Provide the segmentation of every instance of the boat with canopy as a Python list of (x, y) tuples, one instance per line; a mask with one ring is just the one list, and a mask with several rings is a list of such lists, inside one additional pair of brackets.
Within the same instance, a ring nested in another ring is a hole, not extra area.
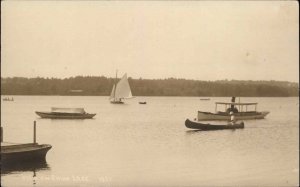
[(42, 112), (36, 111), (36, 114), (42, 118), (62, 119), (88, 119), (92, 118), (97, 114), (93, 114), (87, 113), (85, 112), (84, 108), (62, 108), (52, 107), (51, 110), (51, 112)]
[[(251, 103), (247, 103), (235, 102), (235, 97), (232, 97), (232, 98), (231, 102), (216, 102), (215, 105), (215, 113), (209, 112), (198, 111), (198, 121), (209, 120), (230, 120), (230, 114), (231, 110), (233, 112), (236, 119), (237, 120), (259, 119), (263, 119), (268, 113), (269, 115), (269, 111), (265, 111), (259, 112), (257, 111), (257, 107), (258, 103), (253, 102)], [(224, 111), (220, 111), (218, 110), (218, 106), (222, 106), (224, 107)]]

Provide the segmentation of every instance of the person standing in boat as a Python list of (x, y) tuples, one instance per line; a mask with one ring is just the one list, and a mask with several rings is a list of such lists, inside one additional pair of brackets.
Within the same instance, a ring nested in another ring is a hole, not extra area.
[(231, 111), (230, 114), (230, 124), (233, 125), (234, 125), (236, 120), (235, 119), (234, 112)]

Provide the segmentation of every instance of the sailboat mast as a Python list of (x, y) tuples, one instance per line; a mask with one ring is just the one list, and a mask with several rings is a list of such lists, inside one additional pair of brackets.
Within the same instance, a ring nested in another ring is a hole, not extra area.
[(117, 84), (117, 74), (118, 70), (116, 70), (116, 74), (115, 83), (114, 96), (114, 101), (116, 101), (115, 95)]

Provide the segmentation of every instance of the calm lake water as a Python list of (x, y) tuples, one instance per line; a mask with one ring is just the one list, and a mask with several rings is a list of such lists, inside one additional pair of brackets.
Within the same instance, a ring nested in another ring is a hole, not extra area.
[[(257, 110), (261, 111), (266, 110), (271, 112), (265, 119), (245, 121), (245, 128), (237, 130), (209, 131), (195, 131), (187, 129), (184, 125), (185, 118), (195, 119), (198, 110), (214, 112), (214, 102), (219, 101), (229, 102), (231, 98), (212, 97), (210, 101), (201, 101), (199, 97), (138, 97), (126, 101), (126, 105), (116, 105), (110, 104), (107, 97), (63, 96), (14, 96), (14, 102), (1, 102), (1, 124), (4, 129), (4, 142), (28, 143), (33, 141), (33, 121), (37, 120), (37, 141), (41, 144), (52, 144), (52, 148), (47, 154), (46, 163), (20, 168), (15, 168), (8, 171), (2, 171), (1, 178), (2, 186), (123, 186), (142, 185), (155, 186), (159, 185), (174, 186), (281, 186), (298, 186), (299, 180), (299, 98), (241, 98), (245, 102), (259, 102)], [(87, 112), (97, 114), (94, 119), (76, 120), (61, 120), (41, 119), (33, 111), (49, 111), (51, 107), (84, 107)], [(147, 101), (147, 105), (139, 105), (138, 101)]]

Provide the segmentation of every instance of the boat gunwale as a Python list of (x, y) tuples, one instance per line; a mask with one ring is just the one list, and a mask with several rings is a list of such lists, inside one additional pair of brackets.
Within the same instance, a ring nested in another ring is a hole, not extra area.
[(29, 144), (20, 144), (18, 145), (13, 145), (9, 147), (2, 147), (1, 145), (1, 155), (6, 154), (4, 155), (14, 154), (23, 153), (34, 152), (38, 151), (47, 150), (47, 151), (51, 149), (53, 147), (49, 144), (30, 144), (34, 146), (29, 146), (21, 147)]
[(222, 105), (258, 105), (258, 103), (257, 102), (253, 103), (243, 103), (229, 102), (215, 102), (216, 105), (219, 105), (217, 104)]

